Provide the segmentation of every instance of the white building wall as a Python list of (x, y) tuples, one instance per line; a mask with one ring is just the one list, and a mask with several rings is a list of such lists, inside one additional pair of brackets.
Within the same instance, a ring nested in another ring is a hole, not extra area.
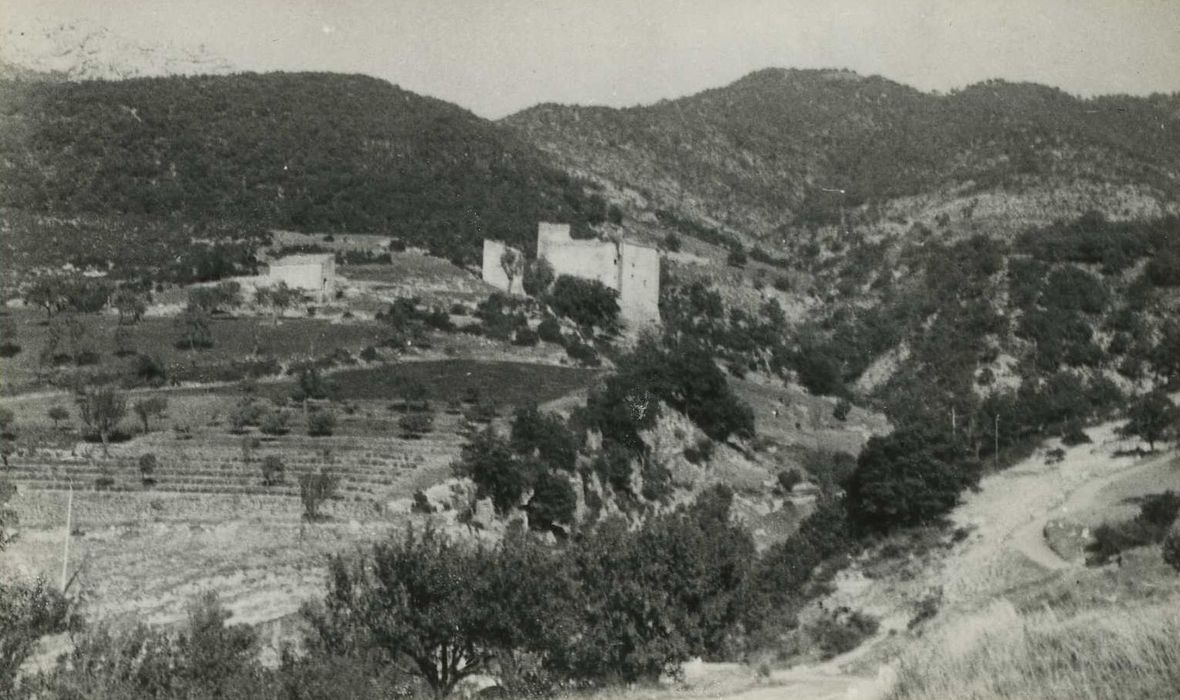
[(658, 251), (647, 247), (624, 243), (621, 245), (622, 259), (620, 279), (620, 298), (621, 316), (631, 324), (640, 324), (659, 323), (660, 259)]

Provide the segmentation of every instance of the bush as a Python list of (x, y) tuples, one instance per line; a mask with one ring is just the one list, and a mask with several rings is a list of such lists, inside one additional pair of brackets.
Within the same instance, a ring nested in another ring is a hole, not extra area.
[(261, 464), (262, 480), (263, 485), (267, 486), (271, 486), (283, 483), (285, 471), (285, 466), (281, 458), (276, 455), (267, 455), (263, 460)]
[(736, 246), (730, 250), (727, 256), (727, 265), (735, 267), (744, 267), (747, 263), (748, 259), (745, 251), (741, 246)]
[(685, 448), (683, 453), (685, 457), (690, 463), (699, 465), (707, 463), (711, 458), (715, 449), (715, 443), (707, 436), (702, 436), (691, 445)]
[(674, 253), (679, 252), (682, 248), (682, 243), (680, 237), (675, 234), (676, 233), (669, 232), (663, 240), (663, 247), (668, 251)]
[(851, 410), (851, 404), (845, 399), (841, 398), (836, 403), (833, 409), (833, 417), (842, 422), (846, 420)]
[(267, 435), (278, 436), (286, 434), (289, 430), (289, 414), (285, 411), (281, 409), (274, 409), (267, 412), (264, 416), (261, 422), (260, 427), (261, 432)]
[(424, 491), (419, 489), (414, 492), (413, 497), (413, 501), (411, 505), (411, 512), (422, 514), (431, 514), (435, 512), (435, 508), (430, 502)]
[(1163, 541), (1162, 553), (1165, 562), (1178, 572), (1180, 572), (1180, 528), (1174, 523)]
[(329, 410), (319, 409), (309, 413), (307, 420), (307, 434), (312, 437), (328, 436), (332, 435), (336, 424), (335, 416)]
[(517, 329), (513, 338), (513, 344), (519, 346), (531, 347), (537, 345), (539, 341), (539, 336), (537, 332), (525, 326)]
[(877, 631), (879, 625), (876, 619), (858, 611), (837, 611), (837, 613), (824, 616), (813, 625), (809, 631), (822, 653), (822, 658), (826, 660), (853, 650)]
[(977, 483), (980, 475), (979, 465), (967, 458), (966, 451), (940, 434), (918, 428), (900, 429), (889, 436), (871, 438), (858, 458), (857, 465), (847, 484), (847, 502), (850, 518), (860, 526), (872, 531), (887, 531), (897, 527), (929, 523), (944, 515), (957, 504), (961, 491)]
[(433, 430), (433, 416), (428, 413), (417, 412), (405, 415), (399, 421), (399, 427), (402, 431), (403, 437), (410, 439), (416, 439), (425, 435)]
[(573, 472), (578, 452), (578, 439), (559, 416), (540, 412), (536, 405), (532, 404), (519, 409), (514, 413), (510, 436), (510, 445), (515, 453), (522, 456), (539, 460), (546, 468), (556, 471)]
[(1132, 519), (1117, 523), (1103, 523), (1094, 529), (1091, 542), (1087, 546), (1087, 564), (1101, 566), (1127, 549), (1163, 542), (1168, 535), (1180, 512), (1180, 496), (1170, 490), (1162, 493), (1146, 495), (1140, 503), (1140, 512)]
[(566, 347), (566, 352), (569, 357), (584, 366), (595, 367), (601, 364), (597, 351), (591, 346), (581, 340), (575, 339), (570, 342)]
[(545, 342), (557, 344), (563, 344), (564, 340), (560, 323), (555, 318), (546, 316), (540, 323), (537, 328), (537, 334), (539, 339)]
[(778, 487), (783, 494), (790, 494), (796, 485), (803, 481), (803, 475), (796, 469), (788, 469), (779, 472), (777, 476)]

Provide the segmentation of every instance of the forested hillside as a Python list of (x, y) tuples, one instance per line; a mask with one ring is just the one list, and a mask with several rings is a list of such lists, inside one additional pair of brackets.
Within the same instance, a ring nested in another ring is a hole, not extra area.
[(1174, 201), (1180, 189), (1180, 117), (1175, 96), (1077, 98), (1047, 86), (990, 81), (945, 95), (928, 94), (879, 77), (863, 77), (847, 71), (767, 69), (752, 74), (728, 86), (676, 100), (628, 109), (541, 105), (506, 118), (503, 122), (572, 169), (587, 172), (646, 198), (648, 206), (720, 223), (758, 237), (778, 233), (786, 226), (839, 221), (840, 209), (935, 191), (1021, 191), (1035, 187), (1060, 188), (1130, 186), (1155, 201)]
[(580, 185), (545, 163), (545, 156), (504, 130), (456, 106), (399, 89), (383, 81), (361, 76), (318, 74), (243, 74), (228, 76), (146, 78), (121, 81), (52, 82), (0, 81), (0, 206), (46, 215), (143, 215), (180, 221), (227, 220), (296, 230), (375, 232), (426, 245), (439, 254), (472, 260), (483, 236), (528, 243), (540, 218), (585, 223), (606, 213), (602, 199), (585, 196)]

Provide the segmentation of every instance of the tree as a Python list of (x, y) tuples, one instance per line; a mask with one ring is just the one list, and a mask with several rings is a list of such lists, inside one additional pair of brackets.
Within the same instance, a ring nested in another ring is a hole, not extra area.
[(510, 436), (510, 444), (513, 451), (520, 455), (538, 459), (550, 470), (573, 472), (578, 452), (578, 442), (576, 437), (559, 416), (541, 413), (536, 404), (530, 404), (517, 410), (513, 417)]
[(552, 472), (543, 472), (535, 480), (533, 494), (526, 506), (529, 517), (529, 524), (531, 529), (550, 531), (557, 526), (569, 527), (574, 524), (577, 501), (576, 493), (568, 478)]
[(157, 457), (153, 453), (148, 453), (141, 456), (138, 461), (138, 466), (141, 473), (142, 484), (146, 487), (153, 486), (156, 482), (154, 476), (158, 463)]
[(545, 294), (555, 279), (555, 275), (551, 264), (543, 258), (539, 258), (529, 261), (525, 268), (522, 280), (522, 287), (526, 294), (535, 298), (539, 298)]
[(110, 386), (91, 387), (85, 389), (77, 399), (81, 417), (84, 423), (99, 436), (103, 446), (104, 454), (109, 455), (109, 439), (117, 429), (119, 423), (126, 414), (127, 404), (125, 396)]
[(258, 288), (256, 298), (259, 304), (268, 305), (272, 311), (273, 325), (277, 326), (279, 318), (286, 309), (294, 305), (300, 297), (300, 293), (287, 285), (283, 280), (271, 287)]
[(391, 662), (406, 673), (421, 678), (439, 699), (448, 696), (460, 681), (472, 675), (489, 672), (499, 660), (504, 671), (506, 658), (519, 652), (552, 650), (570, 631), (567, 612), (571, 583), (558, 557), (517, 538), (507, 537), (497, 550), (453, 542), (432, 528), (418, 533), (413, 530), (374, 545), (370, 554), (354, 562), (338, 556), (331, 561), (328, 593), (322, 604), (303, 609), (320, 643), (340, 654), (366, 647), (377, 649)]
[(136, 401), (133, 405), (133, 410), (142, 422), (145, 433), (150, 432), (149, 420), (154, 417), (162, 417), (167, 410), (168, 404), (167, 398), (162, 396), (156, 396)]
[(300, 496), (304, 509), (303, 518), (310, 522), (317, 522), (323, 519), (320, 508), (324, 502), (334, 497), (339, 484), (339, 479), (329, 471), (319, 470), (302, 474), (299, 478)]
[(59, 426), (60, 422), (68, 419), (70, 414), (66, 408), (60, 405), (56, 405), (47, 410), (47, 415), (53, 423), (56, 430)]
[(1156, 442), (1167, 438), (1177, 427), (1180, 422), (1180, 412), (1163, 389), (1157, 389), (1138, 398), (1131, 406), (1128, 412), (1128, 421), (1118, 431), (1125, 437), (1136, 436), (1148, 442), (1150, 451), (1154, 452)]
[(525, 491), (531, 486), (536, 475), (544, 467), (534, 462), (518, 459), (507, 443), (490, 427), (474, 435), (463, 448), (459, 460), (453, 465), (455, 476), (470, 478), (476, 485), (478, 498), (490, 497), (497, 511), (502, 514), (507, 513), (519, 505)]
[(40, 580), (30, 586), (0, 580), (0, 689), (10, 689), (14, 687), (20, 667), (36, 649), (39, 641), (43, 636), (63, 632), (70, 626), (71, 618), (69, 606), (63, 595)]
[(209, 348), (213, 346), (213, 340), (210, 328), (210, 320), (208, 312), (199, 306), (190, 304), (176, 317), (174, 324), (181, 334), (176, 346), (182, 348), (187, 346), (189, 350), (194, 351), (198, 348)]
[(121, 326), (128, 321), (133, 324), (138, 322), (143, 316), (147, 307), (145, 298), (140, 294), (126, 287), (120, 287), (112, 297), (111, 302), (118, 313), (118, 324)]
[(285, 466), (281, 458), (276, 455), (268, 455), (262, 460), (261, 468), (263, 484), (267, 486), (271, 486), (280, 484), (284, 481)]
[(506, 248), (500, 258), (499, 263), (507, 278), (508, 282), (508, 289), (511, 290), (515, 278), (521, 273), (523, 261), (519, 252), (511, 248)]
[(899, 527), (924, 524), (939, 518), (956, 505), (961, 491), (979, 481), (979, 465), (968, 458), (965, 449), (942, 434), (918, 428), (900, 429), (888, 436), (871, 438), (858, 458), (857, 468), (848, 479), (846, 502), (850, 519), (869, 530), (886, 531)]
[(618, 292), (603, 285), (600, 281), (561, 275), (555, 280), (546, 300), (557, 314), (570, 319), (580, 327), (590, 330), (596, 327), (609, 331), (616, 327), (620, 310), (618, 302)]
[(68, 303), (64, 281), (60, 277), (54, 276), (46, 276), (35, 279), (24, 291), (24, 300), (30, 305), (44, 308), (47, 313), (47, 318), (52, 318), (55, 313), (66, 307)]

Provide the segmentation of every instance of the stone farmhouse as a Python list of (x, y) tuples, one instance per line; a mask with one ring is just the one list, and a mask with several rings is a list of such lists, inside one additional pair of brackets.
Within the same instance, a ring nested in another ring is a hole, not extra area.
[[(622, 320), (633, 327), (659, 322), (660, 258), (655, 248), (626, 241), (571, 238), (569, 225), (542, 222), (538, 224), (537, 257), (548, 262), (557, 276), (566, 275), (580, 278), (597, 280), (605, 286), (618, 292)], [(509, 294), (522, 294), (523, 255), (499, 241), (484, 240), (482, 276), (484, 281)], [(521, 263), (518, 269), (506, 269), (504, 253), (513, 250)]]
[(324, 254), (300, 254), (284, 256), (270, 263), (267, 278), (269, 284), (285, 283), (291, 288), (314, 293), (320, 302), (325, 302), (333, 296), (336, 282), (335, 259), (334, 254), (326, 253)]

